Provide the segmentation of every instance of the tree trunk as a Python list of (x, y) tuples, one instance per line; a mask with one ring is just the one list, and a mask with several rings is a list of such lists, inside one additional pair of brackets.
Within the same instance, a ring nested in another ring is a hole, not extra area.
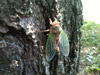
[[(45, 56), (45, 49), (44, 51), (45, 44), (47, 37), (47, 33), (38, 33), (39, 31), (43, 29), (48, 29), (50, 26), (49, 19), (50, 17), (53, 21), (55, 16), (62, 24), (62, 26), (65, 32), (67, 32), (69, 36), (70, 46), (70, 51), (69, 55), (64, 62), (64, 68), (65, 72), (64, 75), (76, 75), (78, 71), (79, 63), (80, 52), (81, 44), (81, 33), (80, 28), (82, 24), (82, 5), (80, 0), (0, 0), (0, 75), (45, 75), (45, 67), (43, 63)], [(59, 75), (59, 73), (55, 71), (57, 70), (56, 63), (58, 63), (58, 59), (55, 59), (59, 56), (55, 56), (54, 60), (49, 63), (51, 63), (50, 67), (50, 71), (51, 75)]]

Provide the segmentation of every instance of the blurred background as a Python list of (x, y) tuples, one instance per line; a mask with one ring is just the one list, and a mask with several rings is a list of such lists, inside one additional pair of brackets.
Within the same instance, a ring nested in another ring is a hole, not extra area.
[(83, 14), (84, 20), (82, 28), (81, 26), (82, 34), (82, 47), (80, 61), (79, 75), (100, 75), (100, 0), (82, 0), (83, 6)]

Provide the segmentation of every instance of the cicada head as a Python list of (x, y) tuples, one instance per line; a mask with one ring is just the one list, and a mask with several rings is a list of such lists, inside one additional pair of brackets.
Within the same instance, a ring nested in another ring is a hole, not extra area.
[(52, 33), (56, 40), (57, 39), (58, 39), (62, 29), (61, 27), (61, 23), (57, 21), (55, 21), (51, 23), (50, 31), (51, 35)]

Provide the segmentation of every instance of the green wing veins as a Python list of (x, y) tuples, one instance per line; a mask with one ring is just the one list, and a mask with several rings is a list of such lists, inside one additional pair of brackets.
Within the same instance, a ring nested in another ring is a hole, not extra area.
[(64, 56), (68, 56), (69, 54), (69, 43), (68, 38), (65, 32), (62, 30), (60, 35), (59, 42), (59, 48), (61, 52)]
[(51, 61), (54, 57), (56, 52), (55, 47), (55, 43), (56, 43), (52, 35), (50, 34), (49, 34), (47, 39), (46, 46), (46, 57), (47, 61)]

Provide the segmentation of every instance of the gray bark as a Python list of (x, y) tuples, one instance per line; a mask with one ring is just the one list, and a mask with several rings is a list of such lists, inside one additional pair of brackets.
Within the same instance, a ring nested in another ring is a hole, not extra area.
[[(82, 5), (80, 0), (0, 0), (0, 75), (45, 75), (45, 67), (43, 64), (43, 57), (45, 57), (45, 49), (44, 51), (45, 43), (47, 38), (47, 34), (45, 33), (37, 33), (42, 29), (48, 29), (50, 26), (49, 21), (49, 19), (50, 17), (53, 21), (55, 16), (57, 18), (61, 23), (62, 21), (62, 26), (67, 33), (69, 34), (70, 46), (70, 53), (68, 57), (64, 61), (65, 75), (76, 75), (78, 71), (79, 63), (80, 52), (81, 42), (81, 33), (80, 28), (82, 24)], [(57, 65), (56, 64), (58, 60), (56, 55), (54, 59), (51, 63), (50, 68), (50, 73), (52, 73), (52, 75), (58, 75), (58, 72), (56, 72)]]

